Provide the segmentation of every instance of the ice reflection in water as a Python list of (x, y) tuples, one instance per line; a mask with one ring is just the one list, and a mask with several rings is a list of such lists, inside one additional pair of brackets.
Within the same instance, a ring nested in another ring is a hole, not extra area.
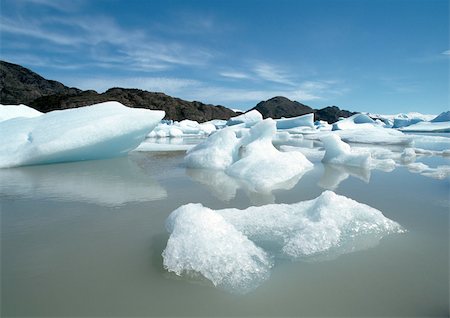
[(131, 202), (143, 202), (163, 199), (167, 197), (167, 191), (133, 161), (128, 158), (118, 158), (109, 160), (87, 161), (70, 163), (22, 167), (7, 169), (0, 169), (0, 194), (37, 199), (51, 199), (59, 201), (81, 201), (106, 206), (119, 206)]

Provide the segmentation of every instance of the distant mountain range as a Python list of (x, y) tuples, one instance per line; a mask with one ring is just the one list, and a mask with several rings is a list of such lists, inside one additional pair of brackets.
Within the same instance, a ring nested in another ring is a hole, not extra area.
[[(240, 114), (224, 106), (206, 104), (196, 101), (191, 102), (177, 98), (172, 97), (160, 92), (150, 92), (138, 89), (120, 88), (112, 88), (100, 94), (92, 90), (81, 90), (77, 88), (68, 87), (59, 82), (47, 79), (28, 69), (16, 64), (0, 61), (0, 104), (25, 104), (43, 112), (61, 109), (74, 108), (112, 100), (117, 101), (127, 106), (159, 110), (163, 110), (167, 113), (165, 119), (179, 120), (188, 119), (202, 122), (214, 119), (227, 119)], [(352, 112), (341, 110), (337, 106), (326, 107), (320, 110), (316, 110), (308, 106), (281, 96), (278, 96), (261, 102), (251, 109), (256, 109), (266, 118), (294, 117), (309, 113), (315, 113), (315, 120), (324, 120), (330, 123), (337, 121), (341, 117), (350, 117)]]

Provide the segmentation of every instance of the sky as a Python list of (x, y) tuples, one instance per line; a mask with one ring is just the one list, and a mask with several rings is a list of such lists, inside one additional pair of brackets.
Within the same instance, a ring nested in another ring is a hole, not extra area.
[(0, 59), (27, 67), (46, 78), (59, 81), (66, 85), (102, 92), (111, 87), (124, 87), (163, 92), (172, 96), (246, 110), (274, 96), (284, 96), (316, 108), (335, 105), (348, 110), (390, 114), (415, 111), (434, 114), (449, 110), (449, 0), (183, 0), (177, 1), (137, 0), (0, 0)]

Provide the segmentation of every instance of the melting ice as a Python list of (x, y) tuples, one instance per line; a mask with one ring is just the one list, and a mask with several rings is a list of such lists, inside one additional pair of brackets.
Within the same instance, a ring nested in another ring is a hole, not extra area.
[[(167, 270), (178, 275), (186, 274), (191, 275), (198, 274), (210, 280), (214, 285), (232, 292), (245, 293), (255, 288), (268, 278), (276, 258), (287, 258), (293, 260), (306, 260), (320, 256), (345, 254), (366, 247), (368, 240), (372, 240), (371, 247), (387, 234), (405, 232), (400, 225), (384, 216), (381, 211), (330, 191), (325, 191), (318, 198), (293, 204), (273, 204), (241, 210), (236, 209), (212, 210), (200, 204), (187, 204), (172, 212), (165, 223), (170, 236), (166, 247), (163, 252), (164, 266)], [(363, 242), (363, 246), (359, 246), (359, 242)]]

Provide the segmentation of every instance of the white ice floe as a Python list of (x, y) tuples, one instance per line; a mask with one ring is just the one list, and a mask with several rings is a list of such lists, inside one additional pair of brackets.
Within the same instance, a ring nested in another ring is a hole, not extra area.
[(406, 132), (450, 132), (450, 121), (447, 121), (429, 122), (422, 121), (414, 124), (412, 124), (406, 127), (400, 128), (401, 131)]
[[(275, 258), (286, 258), (294, 260), (312, 260), (316, 257), (331, 255), (335, 256), (356, 251), (376, 244), (384, 235), (405, 232), (400, 225), (384, 216), (380, 211), (368, 206), (332, 192), (327, 191), (315, 199), (292, 204), (274, 204), (240, 210), (236, 209), (212, 210), (199, 204), (187, 204), (172, 212), (166, 222), (166, 228), (171, 235), (163, 252), (163, 264), (166, 269), (178, 275), (200, 275), (211, 281), (214, 285), (232, 292), (245, 293), (255, 288), (268, 278)], [(373, 240), (372, 244), (366, 244), (368, 240)]]
[(188, 168), (196, 168), (219, 169), (223, 170), (230, 166), (234, 162), (238, 159), (238, 155), (240, 140), (236, 136), (234, 130), (228, 128), (224, 128), (210, 136), (204, 141), (188, 151), (184, 160)]
[(410, 136), (406, 135), (399, 131), (394, 129), (384, 128), (372, 126), (368, 126), (362, 129), (353, 129), (336, 131), (335, 133), (340, 136), (343, 141), (353, 143), (375, 144), (382, 145), (411, 145), (413, 138)]
[(370, 128), (374, 126), (377, 126), (374, 120), (372, 119), (368, 116), (364, 114), (359, 113), (351, 116), (347, 118), (342, 119), (332, 124), (332, 130), (339, 130), (356, 129), (360, 129), (369, 127)]
[(322, 137), (322, 141), (324, 145), (325, 150), (325, 154), (321, 162), (328, 163), (352, 166), (365, 168), (369, 168), (371, 163), (371, 157), (370, 152), (363, 149), (353, 149), (346, 143), (341, 140), (338, 136), (334, 134), (330, 134), (330, 135)]
[(28, 106), (22, 104), (18, 105), (4, 105), (0, 104), (0, 122), (11, 119), (25, 117), (25, 118), (36, 117), (42, 115), (42, 113)]
[(0, 123), (0, 135), (2, 139), (2, 146), (0, 150), (0, 168), (35, 164), (39, 164), (96, 159), (101, 159), (125, 155), (130, 151), (137, 147), (164, 116), (164, 112), (133, 108), (129, 108), (117, 102), (107, 102), (85, 107), (50, 112), (33, 118), (15, 118)]
[(240, 124), (245, 124), (246, 127), (250, 127), (252, 126), (258, 122), (263, 120), (261, 113), (256, 110), (252, 110), (248, 112), (234, 117), (233, 117), (228, 120), (227, 125), (230, 126)]
[(132, 151), (143, 152), (161, 152), (182, 151), (187, 151), (194, 147), (196, 145), (190, 144), (162, 143), (158, 143), (149, 141), (145, 141), (142, 143), (136, 148)]
[(312, 113), (296, 117), (288, 118), (277, 119), (276, 121), (276, 125), (277, 129), (290, 129), (300, 127), (307, 127), (314, 128), (314, 114)]
[(323, 159), (325, 152), (323, 148), (316, 147), (316, 148), (299, 147), (295, 146), (286, 145), (282, 145), (281, 147), (280, 145), (280, 150), (284, 152), (299, 152), (303, 154), (308, 160), (314, 163), (319, 162)]
[(219, 169), (224, 170), (228, 175), (238, 179), (246, 183), (255, 191), (259, 192), (270, 191), (276, 188), (284, 188), (284, 183), (288, 182), (308, 170), (314, 166), (300, 153), (286, 153), (278, 151), (272, 144), (272, 139), (276, 132), (276, 122), (269, 118), (254, 125), (250, 130), (245, 132), (241, 138), (236, 137), (235, 131), (231, 128), (226, 128), (210, 136), (207, 140), (188, 151), (185, 160), (187, 167), (192, 168), (198, 168)]
[(195, 121), (187, 119), (179, 122), (166, 121), (159, 124), (154, 129), (147, 137), (152, 138), (179, 138), (177, 137), (208, 136), (217, 129), (214, 123), (215, 122), (219, 125), (219, 123), (224, 121), (217, 121), (212, 122), (199, 123)]

